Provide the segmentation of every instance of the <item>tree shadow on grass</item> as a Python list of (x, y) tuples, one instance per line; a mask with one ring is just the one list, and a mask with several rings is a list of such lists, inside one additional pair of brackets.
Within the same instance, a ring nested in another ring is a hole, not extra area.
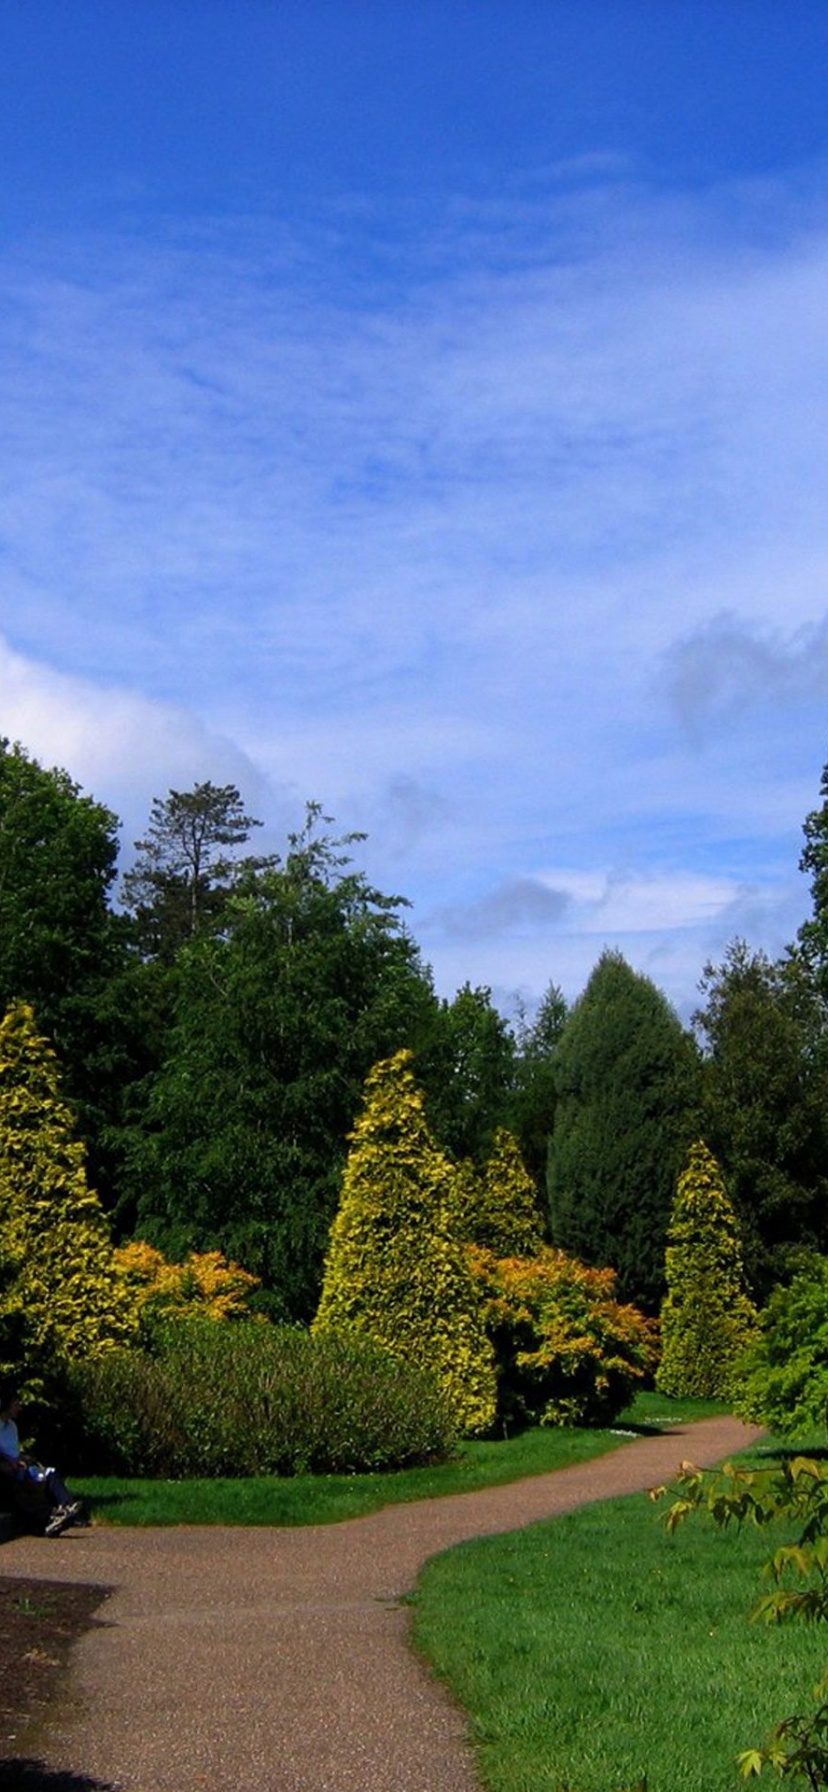
[(782, 1464), (793, 1461), (799, 1458), (804, 1458), (820, 1463), (828, 1462), (828, 1446), (820, 1446), (814, 1447), (806, 1443), (798, 1445), (781, 1445), (775, 1442), (764, 1449), (760, 1446), (758, 1452), (770, 1462)]
[(67, 1770), (49, 1768), (41, 1761), (20, 1757), (0, 1759), (0, 1792), (116, 1792), (116, 1788), (109, 1782)]

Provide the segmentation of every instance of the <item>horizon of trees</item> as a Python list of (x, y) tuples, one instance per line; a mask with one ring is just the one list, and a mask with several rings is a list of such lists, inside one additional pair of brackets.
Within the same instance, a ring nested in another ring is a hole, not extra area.
[(739, 940), (701, 973), (702, 1006), (685, 1027), (659, 989), (616, 952), (605, 951), (572, 1006), (551, 983), (533, 1021), (506, 1022), (485, 987), (464, 986), (450, 999), (437, 996), (431, 972), (405, 922), (405, 900), (376, 890), (351, 859), (360, 835), (331, 833), (332, 820), (313, 802), (282, 854), (257, 856), (248, 849), (257, 822), (234, 785), (203, 784), (156, 798), (133, 866), (117, 882), (117, 817), (59, 769), (44, 769), (21, 745), (0, 743), (0, 1015), (15, 1001), (29, 1002), (60, 1063), (65, 1093), (86, 1147), (88, 1175), (121, 1241), (140, 1236), (170, 1257), (217, 1248), (262, 1279), (261, 1306), (276, 1317), (307, 1320), (315, 1310), (327, 1240), (366, 1077), (378, 1061), (411, 1050), (431, 1134), (451, 1159), (483, 1166), (501, 1129), (513, 1131), (544, 1208), (550, 1241), (594, 1267), (616, 1269), (623, 1297), (656, 1311), (663, 1292), (664, 1243), (677, 1176), (690, 1140), (703, 1137), (720, 1164), (743, 1231), (748, 1286), (760, 1301), (812, 1251), (828, 1250), (828, 766), (822, 774), (821, 806), (806, 817), (802, 867), (811, 877), (812, 915), (777, 962)]

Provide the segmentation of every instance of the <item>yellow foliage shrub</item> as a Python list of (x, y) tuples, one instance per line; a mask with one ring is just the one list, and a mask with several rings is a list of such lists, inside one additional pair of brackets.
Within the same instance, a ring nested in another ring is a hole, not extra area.
[(589, 1268), (562, 1252), (545, 1246), (532, 1258), (497, 1259), (492, 1252), (470, 1246), (470, 1258), (498, 1362), (498, 1408), (501, 1418), (522, 1422), (537, 1420), (546, 1424), (610, 1424), (627, 1405), (637, 1384), (654, 1369), (657, 1352), (655, 1328), (636, 1307), (616, 1301), (614, 1271)]
[(159, 1250), (142, 1240), (133, 1240), (114, 1252), (116, 1266), (130, 1289), (142, 1317), (181, 1319), (196, 1317), (219, 1321), (248, 1316), (247, 1298), (260, 1283), (258, 1278), (226, 1259), (219, 1250), (201, 1253), (191, 1252), (182, 1264), (168, 1262)]

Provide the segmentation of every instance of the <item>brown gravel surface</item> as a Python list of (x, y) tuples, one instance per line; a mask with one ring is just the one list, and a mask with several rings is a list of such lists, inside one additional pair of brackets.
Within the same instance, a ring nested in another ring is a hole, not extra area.
[(426, 1558), (464, 1539), (511, 1530), (596, 1500), (639, 1491), (673, 1477), (685, 1457), (707, 1467), (748, 1444), (759, 1433), (730, 1419), (711, 1419), (661, 1437), (639, 1439), (589, 1463), (499, 1488), (387, 1508), (379, 1514), (333, 1526), (293, 1529), (198, 1527), (148, 1530), (97, 1527), (69, 1532), (59, 1539), (19, 1538), (3, 1546), (0, 1565), (9, 1578), (92, 1584), (113, 1589), (98, 1608), (96, 1624), (81, 1637), (47, 1715), (38, 1710), (16, 1739), (12, 1759), (0, 1764), (0, 1792), (244, 1792), (479, 1792), (464, 1718), (408, 1647), (406, 1598)]

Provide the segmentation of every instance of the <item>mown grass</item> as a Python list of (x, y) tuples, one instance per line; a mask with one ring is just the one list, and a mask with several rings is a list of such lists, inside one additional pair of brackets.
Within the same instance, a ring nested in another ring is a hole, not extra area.
[(468, 1442), (446, 1463), (391, 1473), (371, 1473), (346, 1476), (318, 1475), (175, 1481), (104, 1478), (73, 1478), (72, 1486), (90, 1500), (94, 1519), (109, 1523), (137, 1525), (228, 1524), (292, 1526), (335, 1522), (368, 1514), (390, 1504), (481, 1489), (585, 1461), (627, 1441), (624, 1436), (606, 1431), (534, 1431), (506, 1441)]
[[(469, 1714), (483, 1782), (490, 1792), (608, 1792), (647, 1780), (649, 1792), (723, 1792), (739, 1784), (735, 1755), (765, 1739), (773, 1721), (810, 1706), (812, 1689), (828, 1658), (828, 1636), (803, 1626), (771, 1627), (749, 1623), (748, 1614), (762, 1588), (761, 1569), (781, 1536), (752, 1528), (722, 1533), (700, 1517), (667, 1537), (663, 1510), (640, 1495), (588, 1508), (511, 1535), (460, 1546), (427, 1565), (416, 1594), (414, 1641)], [(777, 1450), (770, 1442), (751, 1454), (767, 1464)]]
[(405, 1471), (344, 1476), (320, 1475), (167, 1481), (105, 1477), (73, 1478), (73, 1486), (89, 1500), (94, 1518), (104, 1523), (138, 1525), (229, 1524), (293, 1526), (337, 1522), (371, 1513), (386, 1505), (486, 1488), (586, 1461), (626, 1442), (629, 1436), (696, 1419), (718, 1409), (712, 1403), (667, 1401), (659, 1395), (641, 1394), (613, 1430), (550, 1430), (537, 1428), (508, 1439), (466, 1442), (448, 1462)]

